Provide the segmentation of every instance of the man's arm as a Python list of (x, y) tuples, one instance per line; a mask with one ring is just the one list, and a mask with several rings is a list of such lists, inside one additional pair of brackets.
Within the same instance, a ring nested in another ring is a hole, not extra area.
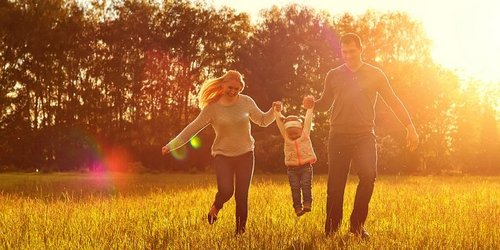
[(397, 96), (392, 88), (389, 83), (385, 75), (382, 76), (379, 82), (379, 86), (378, 91), (381, 96), (386, 103), (396, 116), (402, 124), (406, 127), (412, 124), (410, 116), (408, 112), (401, 101)]
[(321, 112), (329, 110), (333, 104), (334, 98), (333, 88), (331, 82), (333, 78), (333, 71), (329, 71), (325, 79), (323, 91), (320, 98), (314, 103), (314, 107), (316, 111), (321, 111)]
[(380, 82), (378, 91), (386, 103), (399, 120), (405, 127), (407, 131), (407, 145), (412, 151), (417, 147), (419, 138), (415, 128), (408, 111), (407, 110), (404, 105), (401, 101), (397, 96), (392, 88), (389, 83), (386, 76), (382, 73), (383, 76)]

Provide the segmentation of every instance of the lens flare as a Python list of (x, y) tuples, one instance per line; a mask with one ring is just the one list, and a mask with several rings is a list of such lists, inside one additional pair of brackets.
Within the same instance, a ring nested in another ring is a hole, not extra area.
[(181, 147), (171, 152), (173, 157), (177, 160), (184, 160), (187, 156), (187, 152), (186, 147)]
[(197, 137), (199, 136), (194, 136), (190, 141), (190, 145), (195, 149), (197, 149), (201, 147), (202, 146), (202, 142), (201, 138)]
[(124, 148), (118, 147), (113, 147), (107, 150), (106, 150), (104, 155), (103, 160), (108, 171), (122, 171), (127, 170), (127, 167), (130, 161), (128, 152)]

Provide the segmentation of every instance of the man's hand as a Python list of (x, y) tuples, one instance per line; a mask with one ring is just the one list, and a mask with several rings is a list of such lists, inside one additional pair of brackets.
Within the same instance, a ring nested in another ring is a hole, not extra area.
[(414, 151), (417, 147), (419, 143), (419, 137), (413, 124), (411, 124), (406, 127), (407, 131), (407, 147), (412, 151)]
[(283, 107), (281, 106), (283, 106), (281, 101), (276, 101), (272, 103), (272, 106), (274, 111), (279, 113), (280, 112), (281, 112)]
[(314, 108), (315, 100), (315, 99), (312, 95), (308, 95), (303, 98), (303, 107), (306, 109), (310, 109)]
[(170, 151), (167, 145), (166, 145), (162, 147), (162, 155), (167, 155)]

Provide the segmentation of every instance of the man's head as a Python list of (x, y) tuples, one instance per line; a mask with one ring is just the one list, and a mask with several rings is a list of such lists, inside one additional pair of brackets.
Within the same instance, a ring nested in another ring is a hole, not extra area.
[(361, 56), (363, 49), (360, 37), (357, 34), (353, 33), (347, 33), (342, 36), (340, 40), (340, 43), (342, 56), (344, 60), (348, 66), (355, 66), (361, 63)]

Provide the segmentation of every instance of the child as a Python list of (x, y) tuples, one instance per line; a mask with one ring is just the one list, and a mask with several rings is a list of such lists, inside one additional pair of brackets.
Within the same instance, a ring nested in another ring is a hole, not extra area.
[[(313, 109), (307, 109), (304, 124), (298, 116), (291, 115), (284, 118), (281, 114), (282, 105), (280, 101), (274, 108), (274, 113), (277, 125), (284, 139), (284, 146), (285, 164), (287, 168), (287, 172), (291, 188), (294, 208), (297, 216), (301, 216), (306, 212), (310, 212), (312, 207), (312, 193), (311, 191), (313, 171), (312, 165), (317, 159), (313, 149), (310, 137), (310, 133), (313, 113)], [(301, 194), (304, 198), (302, 203)]]

